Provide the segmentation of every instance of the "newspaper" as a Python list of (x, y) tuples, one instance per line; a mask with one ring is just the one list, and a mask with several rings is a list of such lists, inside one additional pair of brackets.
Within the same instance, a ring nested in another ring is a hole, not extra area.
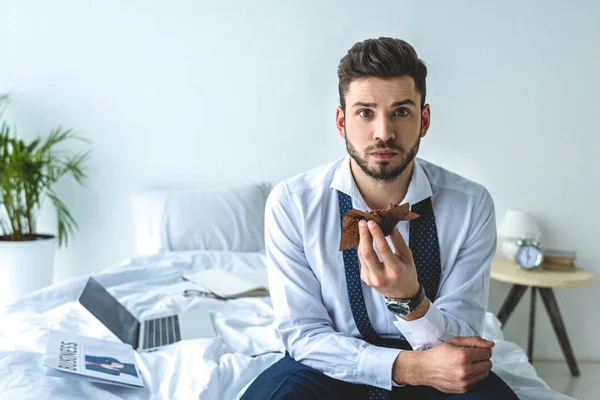
[(57, 331), (51, 331), (46, 346), (46, 353), (43, 365), (49, 367), (46, 374), (63, 377), (80, 377), (97, 382), (130, 387), (144, 387), (139, 370), (135, 361), (135, 356), (132, 347), (127, 344), (75, 335)]

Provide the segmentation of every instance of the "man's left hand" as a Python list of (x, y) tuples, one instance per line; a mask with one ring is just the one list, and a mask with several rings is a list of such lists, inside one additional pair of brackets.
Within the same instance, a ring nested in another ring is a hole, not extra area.
[[(379, 225), (373, 221), (367, 222), (362, 219), (359, 223), (360, 240), (357, 253), (361, 264), (361, 278), (364, 282), (389, 298), (407, 299), (417, 295), (419, 288), (419, 283), (417, 277), (416, 268), (411, 251), (396, 227), (390, 235), (395, 250), (391, 249)], [(373, 247), (373, 239), (375, 242), (375, 246), (383, 261), (380, 261)]]

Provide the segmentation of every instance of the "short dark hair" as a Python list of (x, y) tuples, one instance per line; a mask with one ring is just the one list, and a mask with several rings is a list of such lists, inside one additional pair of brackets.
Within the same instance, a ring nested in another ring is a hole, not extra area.
[(340, 104), (345, 111), (345, 96), (348, 92), (350, 83), (357, 79), (373, 77), (384, 79), (405, 76), (413, 77), (416, 89), (421, 95), (421, 106), (425, 105), (427, 68), (424, 63), (417, 55), (413, 47), (408, 43), (400, 39), (381, 37), (377, 39), (368, 39), (364, 41), (355, 43), (345, 56), (341, 59), (338, 68)]

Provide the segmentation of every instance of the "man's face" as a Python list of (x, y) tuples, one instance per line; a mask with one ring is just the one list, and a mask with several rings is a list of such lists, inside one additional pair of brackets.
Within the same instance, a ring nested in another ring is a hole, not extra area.
[(349, 90), (345, 97), (346, 103), (345, 113), (339, 106), (336, 115), (337, 126), (341, 136), (345, 139), (348, 152), (365, 174), (379, 181), (390, 181), (395, 179), (407, 168), (418, 152), (421, 137), (424, 137), (429, 127), (430, 113), (429, 105), (421, 106), (421, 96), (416, 89), (412, 78), (407, 76), (389, 79), (369, 78), (352, 81), (349, 86)]

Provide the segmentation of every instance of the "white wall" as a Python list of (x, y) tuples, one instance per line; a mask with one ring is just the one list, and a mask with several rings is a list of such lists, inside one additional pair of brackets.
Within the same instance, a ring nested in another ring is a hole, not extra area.
[[(428, 99), (432, 107), (432, 127), (419, 155), (486, 185), (494, 197), (499, 221), (507, 208), (516, 207), (533, 211), (541, 222), (547, 246), (577, 250), (579, 265), (600, 272), (598, 199), (600, 194), (598, 153), (600, 121), (597, 96), (600, 91), (600, 8), (594, 0), (574, 2), (552, 1), (387, 1), (374, 2), (350, 1), (148, 1), (0, 0), (0, 92), (13, 92), (12, 111), (22, 134), (44, 133), (58, 124), (74, 128), (94, 142), (88, 190), (65, 181), (58, 188), (82, 228), (74, 241), (57, 255), (56, 281), (96, 271), (133, 254), (132, 219), (128, 201), (129, 193), (139, 189), (221, 185), (263, 180), (277, 180), (342, 156), (346, 150), (334, 127), (334, 109), (337, 103), (336, 63), (354, 42), (370, 37), (393, 36), (409, 40), (429, 66)], [(597, 286), (556, 291), (576, 355), (581, 359), (600, 359), (600, 348), (595, 337), (600, 327), (600, 314), (595, 309)], [(562, 358), (545, 311), (539, 309), (536, 356)], [(505, 328), (508, 339), (526, 345), (527, 303), (525, 299)], [(510, 285), (492, 283), (490, 309), (496, 312)], [(54, 231), (52, 214), (44, 211), (41, 224), (44, 231)]]

